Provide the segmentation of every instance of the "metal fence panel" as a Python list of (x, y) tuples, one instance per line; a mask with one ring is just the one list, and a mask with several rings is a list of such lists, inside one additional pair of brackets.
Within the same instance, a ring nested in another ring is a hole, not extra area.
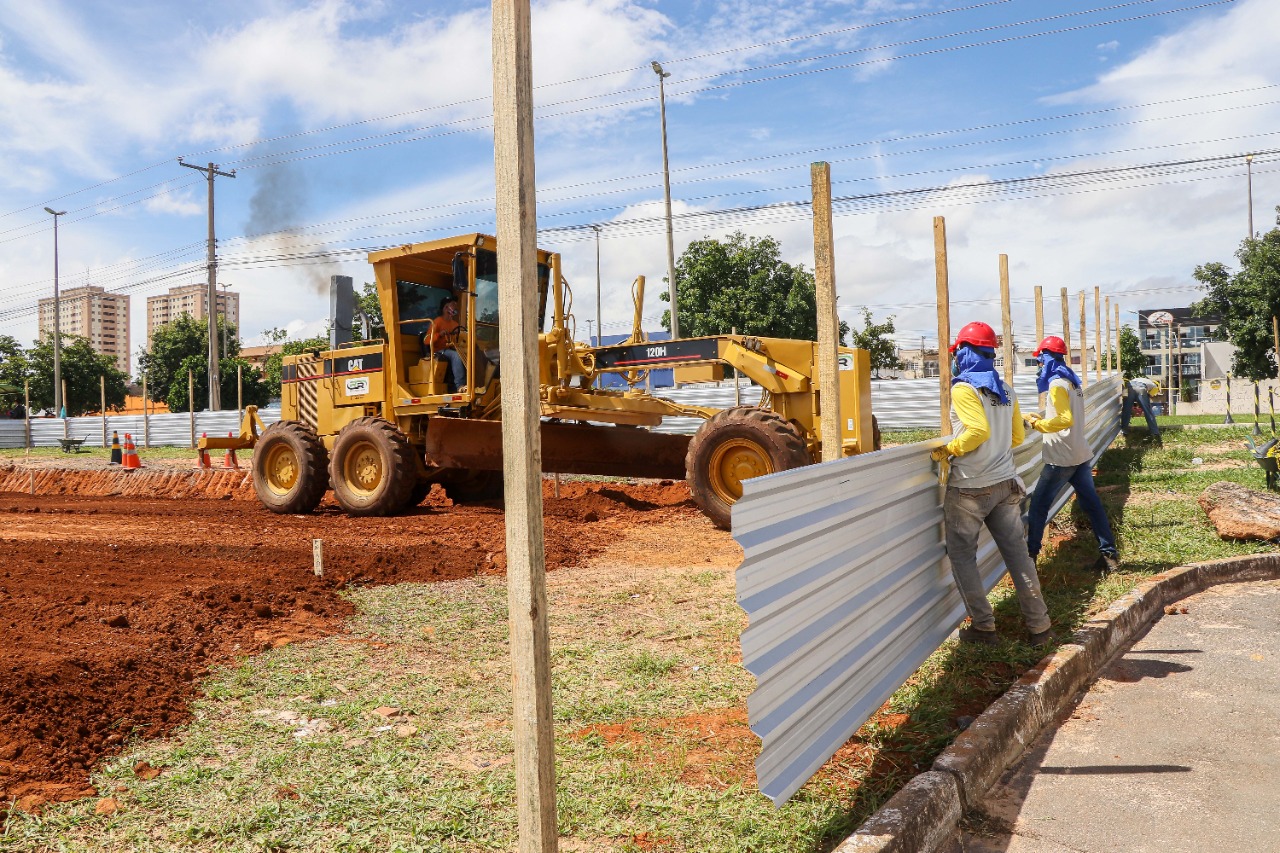
[[(761, 791), (778, 804), (786, 801), (924, 661), (965, 617), (964, 607), (950, 574), (942, 535), (942, 490), (927, 452), (943, 443), (937, 439), (750, 480), (733, 512), (733, 532), (745, 555), (737, 574), (737, 596), (750, 621), (741, 638), (744, 666), (758, 679), (748, 702), (749, 723), (763, 742), (756, 766)], [(1114, 439), (1119, 427), (1119, 378), (1109, 378), (1086, 389), (1087, 433), (1098, 456)], [(1014, 457), (1030, 491), (1042, 467), (1040, 434), (1032, 432)], [(984, 530), (978, 553), (979, 568), (989, 590), (1006, 571), (994, 543)], [(1018, 395), (1034, 409), (1034, 390)], [(1069, 497), (1066, 490), (1055, 500), (1055, 513)]]
[[(143, 447), (144, 433), (149, 434), (149, 446), (191, 447), (191, 425), (189, 413), (166, 413), (149, 416), (146, 431), (142, 415), (108, 415), (106, 433), (109, 442), (112, 431), (118, 432), (122, 440), (125, 434), (131, 434), (136, 445)], [(66, 419), (36, 418), (31, 420), (32, 447), (57, 447), (62, 437), (85, 438), (85, 446), (103, 446), (103, 421), (100, 415)], [(234, 411), (198, 412), (196, 416), (196, 434), (225, 435), (229, 432), (238, 434), (241, 416)], [(0, 420), (0, 448), (21, 448), (25, 446), (24, 422), (20, 420)], [(266, 426), (279, 419), (279, 408), (259, 410), (258, 414)]]

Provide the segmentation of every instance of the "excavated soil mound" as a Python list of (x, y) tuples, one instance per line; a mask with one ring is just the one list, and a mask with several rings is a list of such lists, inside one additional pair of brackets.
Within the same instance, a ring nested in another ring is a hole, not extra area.
[[(455, 506), (436, 489), (423, 506), (397, 518), (349, 518), (328, 503), (309, 516), (274, 515), (259, 506), (241, 472), (62, 472), (60, 477), (36, 475), (37, 495), (29, 495), (30, 473), (0, 470), (0, 779), (0, 810), (10, 803), (34, 809), (44, 802), (90, 795), (88, 771), (101, 757), (117, 752), (128, 737), (159, 737), (190, 718), (189, 705), (208, 667), (284, 643), (339, 632), (351, 607), (335, 592), (344, 585), (447, 580), (505, 570), (504, 525), (499, 505)], [(549, 481), (544, 491), (547, 568), (579, 565), (630, 527), (677, 514), (697, 514), (684, 483), (630, 485), (565, 482), (557, 499)], [(323, 539), (324, 577), (313, 575), (312, 539)], [(216, 499), (171, 500), (196, 494)]]

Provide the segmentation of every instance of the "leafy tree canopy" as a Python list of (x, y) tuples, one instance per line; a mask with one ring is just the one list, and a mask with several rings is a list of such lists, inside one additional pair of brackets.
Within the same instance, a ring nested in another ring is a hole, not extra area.
[[(68, 416), (72, 417), (101, 410), (102, 383), (105, 378), (106, 403), (109, 410), (123, 408), (127, 391), (128, 376), (117, 368), (114, 357), (98, 353), (84, 337), (63, 333), (61, 337), (61, 373), (67, 389), (64, 405)], [(54, 399), (53, 337), (47, 333), (33, 348), (25, 352), (26, 374), (23, 378), (30, 381), (31, 407), (33, 412), (44, 410), (53, 413)]]
[[(195, 388), (194, 394), (196, 409), (201, 411), (207, 408), (208, 394), (207, 348), (208, 336), (207, 323), (184, 314), (153, 331), (150, 349), (140, 352), (139, 363), (141, 371), (147, 376), (149, 397), (165, 401), (172, 412), (188, 412), (189, 389), (188, 370)], [(227, 355), (219, 360), (221, 406), (223, 410), (235, 410), (238, 393), (237, 367), (241, 370), (242, 383), (239, 388), (244, 405), (266, 405), (270, 398), (268, 386), (261, 372), (238, 356), (240, 349), (236, 327), (218, 316), (218, 334), (221, 341), (224, 331), (227, 344)]]
[[(675, 271), (681, 335), (687, 337), (726, 334), (736, 329), (738, 333), (755, 336), (815, 340), (817, 336), (816, 304), (814, 276), (801, 265), (792, 265), (782, 261), (780, 243), (771, 237), (757, 238), (736, 231), (725, 240), (707, 238), (692, 242), (678, 260)], [(849, 332), (847, 323), (840, 321), (840, 339), (843, 344)], [(670, 313), (669, 309), (663, 313), (662, 326), (670, 330)], [(666, 291), (658, 296), (663, 301), (670, 301)]]
[(17, 339), (7, 335), (0, 335), (0, 398), (4, 398), (4, 405), (12, 405), (15, 401), (21, 403), (24, 382), (28, 379), (28, 365), (26, 354)]
[(895, 331), (894, 316), (887, 317), (883, 323), (876, 324), (869, 309), (862, 307), (862, 314), (864, 328), (860, 330), (856, 329), (851, 330), (852, 347), (869, 351), (873, 375), (878, 377), (881, 369), (903, 369), (906, 365), (897, 356), (897, 349), (892, 337)]
[(1197, 267), (1193, 276), (1207, 288), (1207, 296), (1192, 306), (1193, 313), (1200, 316), (1217, 316), (1222, 321), (1217, 333), (1236, 346), (1232, 368), (1233, 374), (1256, 381), (1277, 376), (1271, 318), (1280, 316), (1280, 207), (1277, 207), (1277, 227), (1260, 236), (1246, 238), (1235, 253), (1241, 267), (1234, 272), (1220, 262), (1210, 262)]
[[(264, 332), (263, 336), (268, 345), (281, 345), (281, 351), (273, 354), (267, 358), (263, 372), (265, 385), (270, 398), (277, 399), (281, 396), (281, 377), (283, 356), (295, 355), (310, 351), (325, 351), (329, 349), (329, 336), (328, 331), (321, 335), (292, 341), (288, 341), (288, 333), (285, 329), (273, 328)], [(367, 290), (372, 285), (366, 285)]]

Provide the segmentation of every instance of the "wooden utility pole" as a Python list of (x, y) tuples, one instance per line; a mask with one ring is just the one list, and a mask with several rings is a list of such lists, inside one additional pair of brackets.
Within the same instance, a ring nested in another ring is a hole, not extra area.
[(1002, 352), (1004, 363), (1003, 379), (1012, 387), (1014, 372), (1014, 356), (1013, 333), (1009, 286), (1008, 258), (1007, 254), (999, 254), (999, 268), (1002, 320)]
[(1062, 336), (1067, 352), (1065, 356), (1068, 367), (1071, 367), (1071, 358), (1072, 340), (1070, 326), (1069, 298), (1067, 288), (1064, 287), (1060, 289), (1061, 305), (1062, 327)]
[(1086, 296), (1083, 290), (1078, 293), (1079, 319), (1079, 346), (1081, 370), (1079, 374), (1083, 388), (1088, 386), (1087, 340), (1086, 319)]
[(826, 162), (811, 163), (811, 170), (817, 324), (818, 373), (822, 461), (834, 461), (843, 457), (838, 366), (839, 330), (834, 262), (830, 167)]
[(506, 331), (499, 344), (505, 379), (501, 391), (504, 471), (508, 593), (513, 686), (516, 787), (520, 853), (554, 853), (557, 848), (556, 790), (542, 499), (537, 304), (538, 299), (531, 40), (529, 0), (492, 0), (494, 134), (498, 253), (499, 308)]
[(208, 185), (207, 291), (208, 361), (209, 392), (208, 399), (208, 407), (210, 411), (220, 411), (220, 384), (219, 351), (217, 328), (217, 297), (214, 180), (216, 176), (235, 178), (235, 169), (228, 172), (220, 171), (217, 164), (210, 162), (206, 168), (185, 163), (180, 156), (178, 160), (180, 165), (205, 173)]
[[(949, 303), (949, 277), (946, 238), (945, 217), (935, 216), (933, 220), (938, 336), (938, 350), (940, 409), (940, 428), (942, 437), (952, 433), (950, 416), (951, 398), (950, 370), (945, 367), (948, 362), (941, 354), (950, 344)], [(924, 358), (922, 349), (922, 364)]]

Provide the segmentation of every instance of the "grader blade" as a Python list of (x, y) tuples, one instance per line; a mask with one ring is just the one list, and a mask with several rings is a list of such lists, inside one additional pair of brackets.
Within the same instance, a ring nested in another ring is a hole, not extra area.
[[(680, 480), (685, 478), (685, 458), (690, 436), (657, 433), (637, 428), (543, 422), (541, 426), (542, 466), (544, 472), (568, 473)], [(429, 419), (426, 440), (426, 454), (429, 461), (441, 467), (471, 470), (502, 470), (501, 422), (435, 417)]]

